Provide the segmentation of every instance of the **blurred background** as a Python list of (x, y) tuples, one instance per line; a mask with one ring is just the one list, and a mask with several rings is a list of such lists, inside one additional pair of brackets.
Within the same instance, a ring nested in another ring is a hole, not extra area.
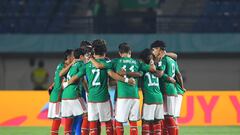
[[(223, 96), (217, 92), (230, 92), (223, 95), (237, 95), (240, 89), (240, 0), (0, 0), (0, 89), (4, 98), (4, 92), (18, 91), (21, 92), (32, 91), (45, 90), (53, 82), (54, 72), (58, 63), (63, 59), (63, 52), (68, 48), (73, 49), (79, 47), (81, 40), (93, 40), (97, 38), (102, 38), (106, 40), (108, 44), (108, 56), (111, 58), (118, 57), (117, 49), (120, 42), (128, 42), (131, 46), (133, 53), (133, 57), (137, 58), (140, 51), (145, 48), (149, 48), (151, 43), (156, 40), (162, 40), (166, 43), (168, 51), (172, 51), (178, 53), (178, 62), (185, 81), (185, 86), (190, 92), (186, 102), (203, 101), (195, 95), (206, 97), (205, 104), (211, 103), (216, 95), (221, 99), (222, 108), (218, 108), (219, 114), (223, 113), (226, 116), (233, 116), (231, 120), (227, 119), (221, 123), (228, 121), (228, 125), (240, 125), (240, 101), (235, 98), (224, 97), (224, 101), (219, 97)], [(40, 104), (37, 112), (44, 112), (44, 104), (49, 100), (46, 93), (43, 99), (39, 100)], [(224, 113), (224, 106), (224, 102), (228, 106), (233, 106), (230, 112)], [(206, 115), (197, 109), (194, 111), (202, 113), (198, 117), (202, 120)], [(218, 91), (209, 95), (200, 94), (208, 91)], [(214, 123), (219, 123), (220, 116), (216, 116)], [(11, 118), (9, 115), (7, 119), (0, 119), (0, 123)], [(208, 120), (199, 125), (209, 124)], [(22, 115), (19, 111), (18, 115), (12, 113), (12, 116)], [(8, 111), (0, 115), (2, 116), (7, 115)], [(202, 108), (197, 104), (193, 104), (199, 108)], [(31, 122), (24, 124), (30, 126)], [(200, 93), (190, 93), (196, 91)], [(183, 114), (188, 113), (185, 110)], [(4, 105), (9, 106), (6, 102)], [(40, 86), (35, 83), (41, 84)], [(193, 96), (194, 100), (190, 97)]]

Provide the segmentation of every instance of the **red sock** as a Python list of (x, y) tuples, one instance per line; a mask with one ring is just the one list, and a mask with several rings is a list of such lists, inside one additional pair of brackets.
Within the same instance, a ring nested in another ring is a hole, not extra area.
[(164, 117), (164, 120), (162, 122), (162, 131), (163, 129), (162, 134), (163, 135), (169, 135), (167, 127), (167, 117)]
[(174, 118), (172, 116), (168, 116), (170, 117), (167, 117), (167, 127), (169, 135), (176, 135), (176, 126)]
[(130, 135), (138, 135), (138, 131), (137, 122), (130, 121), (129, 124), (130, 122)]
[(108, 121), (104, 124), (106, 124), (106, 134), (109, 135), (113, 135), (113, 130), (112, 121), (110, 121), (112, 120)]
[(148, 122), (144, 122), (143, 120), (142, 129), (142, 135), (150, 135), (150, 131), (153, 131), (149, 129), (152, 127), (150, 126), (152, 125)]
[(93, 121), (89, 122), (90, 124), (90, 131), (89, 135), (98, 135), (98, 121)]
[(116, 134), (119, 135), (123, 135), (124, 133), (123, 124), (119, 122), (116, 121), (115, 124), (116, 122)]
[(81, 131), (81, 135), (88, 135), (89, 133), (89, 124), (87, 115), (83, 115), (83, 116), (82, 120), (83, 118), (82, 122)]
[(157, 121), (155, 122), (154, 123), (154, 135), (161, 135), (162, 133), (162, 125), (161, 121)]
[(61, 123), (61, 119), (53, 119), (52, 123), (51, 134), (52, 135), (58, 135), (59, 128)]
[(72, 134), (72, 130), (73, 118), (65, 118), (65, 122), (64, 133), (66, 135), (71, 135)]
[(114, 120), (112, 120), (113, 130), (113, 135), (117, 135), (116, 130), (116, 121)]
[(154, 132), (154, 125), (151, 121), (150, 126), (150, 135), (155, 135)]

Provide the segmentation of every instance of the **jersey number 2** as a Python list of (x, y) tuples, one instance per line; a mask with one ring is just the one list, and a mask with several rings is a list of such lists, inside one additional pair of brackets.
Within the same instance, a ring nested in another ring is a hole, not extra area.
[(98, 82), (100, 75), (100, 69), (93, 69), (92, 72), (94, 74), (94, 78), (92, 84), (92, 86), (97, 86), (101, 85), (99, 81)]

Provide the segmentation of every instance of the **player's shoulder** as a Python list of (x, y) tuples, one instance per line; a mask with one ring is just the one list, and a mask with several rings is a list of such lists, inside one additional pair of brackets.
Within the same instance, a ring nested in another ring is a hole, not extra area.
[(57, 69), (57, 70), (63, 68), (64, 66), (64, 62), (60, 62), (59, 64), (58, 62)]
[(174, 62), (176, 61), (172, 58), (168, 56), (165, 56), (165, 59), (169, 61), (174, 61)]

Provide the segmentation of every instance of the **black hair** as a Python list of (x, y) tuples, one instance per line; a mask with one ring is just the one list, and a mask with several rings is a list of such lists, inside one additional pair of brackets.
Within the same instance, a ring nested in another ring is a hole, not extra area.
[(107, 44), (105, 40), (101, 39), (97, 39), (95, 40), (94, 40), (92, 44), (93, 50), (96, 56), (97, 55), (102, 55), (106, 54), (107, 50), (106, 44)]
[(80, 47), (80, 48), (91, 47), (92, 46), (91, 42), (87, 41), (88, 40), (83, 40), (82, 42), (81, 40)]
[(153, 56), (151, 49), (146, 48), (145, 50), (144, 48), (144, 50), (140, 52), (140, 59), (143, 60), (144, 63), (149, 64), (150, 64), (151, 56)]
[(118, 48), (119, 48), (119, 52), (122, 53), (127, 53), (131, 52), (131, 49), (129, 45), (127, 44), (129, 43), (124, 43), (126, 42), (122, 43), (121, 43)]
[(68, 60), (66, 59), (72, 54), (73, 50), (71, 49), (67, 49), (64, 53), (64, 60)]
[(166, 50), (166, 46), (164, 42), (159, 40), (154, 41), (151, 45), (151, 50), (153, 48), (157, 48), (158, 47), (163, 50)]
[(76, 59), (80, 59), (78, 58), (82, 55), (85, 55), (86, 51), (84, 48), (78, 48), (74, 50), (74, 58)]

